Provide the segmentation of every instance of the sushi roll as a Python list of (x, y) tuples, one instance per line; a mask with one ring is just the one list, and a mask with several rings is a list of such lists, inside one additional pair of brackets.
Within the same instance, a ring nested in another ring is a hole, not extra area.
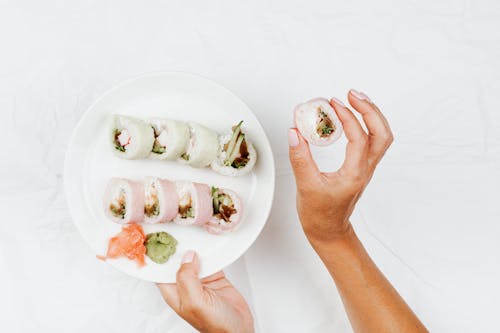
[(190, 138), (185, 150), (180, 159), (182, 161), (193, 167), (197, 167), (199, 168), (208, 166), (217, 156), (218, 142), (217, 134), (213, 131), (197, 123), (189, 122)]
[(147, 157), (150, 153), (155, 139), (154, 136), (153, 128), (145, 122), (141, 120), (126, 116), (118, 115), (113, 115), (110, 132), (112, 148), (116, 156), (126, 159), (139, 159)]
[(174, 120), (167, 120), (155, 118), (150, 120), (150, 123), (154, 133), (154, 141), (149, 158), (153, 159), (170, 160), (176, 160), (184, 153), (190, 137), (189, 128), (186, 123)]
[(119, 224), (138, 223), (142, 222), (144, 218), (144, 191), (142, 183), (130, 180), (119, 178), (111, 178), (107, 185), (104, 196), (104, 210), (107, 217), (114, 222)]
[(226, 189), (220, 189), (213, 187), (212, 188), (213, 210), (214, 214), (210, 220), (203, 227), (210, 233), (215, 234), (219, 234), (231, 232), (240, 222), (243, 212), (243, 208), (242, 203), (237, 194), (230, 190)]
[(177, 214), (178, 208), (178, 200), (175, 183), (168, 180), (155, 178), (156, 177), (147, 177), (144, 183), (144, 223), (155, 223), (168, 222), (174, 219)]
[(211, 163), (211, 168), (219, 174), (227, 176), (240, 176), (249, 173), (256, 163), (257, 155), (252, 143), (247, 139), (241, 128), (242, 124), (242, 121), (232, 128), (232, 134), (220, 136), (219, 139), (217, 158)]
[(317, 146), (327, 146), (339, 139), (343, 131), (341, 123), (335, 111), (329, 103), (327, 99), (321, 98), (316, 98), (304, 103), (297, 105), (294, 111), (294, 117), (295, 125), (298, 129), (303, 137), (310, 143)]
[(182, 225), (201, 225), (209, 221), (213, 213), (212, 199), (210, 189), (207, 185), (185, 181), (176, 182), (177, 192), (179, 200), (178, 203), (178, 213), (174, 220), (175, 223)]

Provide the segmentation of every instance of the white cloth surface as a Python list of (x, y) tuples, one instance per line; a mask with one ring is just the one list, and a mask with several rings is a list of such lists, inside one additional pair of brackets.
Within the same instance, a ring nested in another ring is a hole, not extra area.
[[(63, 159), (71, 132), (82, 114), (100, 94), (123, 79), (158, 70), (177, 70), (199, 73), (233, 90), (251, 106), (270, 138), (277, 166), (276, 196), (270, 219), (258, 240), (240, 260), (226, 270), (252, 306), (259, 332), (351, 332), (350, 327), (334, 284), (303, 236), (294, 208), (295, 190), (287, 155), (286, 130), (292, 123), (291, 110), (296, 103), (318, 96), (345, 98), (349, 87), (367, 92), (388, 117), (396, 138), (358, 206), (352, 220), (370, 255), (432, 332), (496, 332), (500, 293), (500, 46), (500, 2), (494, 0), (266, 1), (218, 1), (4, 0), (0, 2), (0, 134), (3, 142), (0, 169), (0, 321), (4, 332), (190, 332), (194, 331), (166, 307), (153, 284), (135, 280), (96, 260), (71, 221), (62, 188)], [(341, 163), (345, 142), (313, 152), (322, 168), (330, 170)]]

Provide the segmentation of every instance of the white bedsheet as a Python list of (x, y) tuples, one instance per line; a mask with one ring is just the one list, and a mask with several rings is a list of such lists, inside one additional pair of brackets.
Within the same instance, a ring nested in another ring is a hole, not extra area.
[[(352, 331), (333, 283), (302, 234), (294, 209), (294, 183), (287, 157), (286, 129), (291, 125), (291, 108), (300, 101), (317, 96), (344, 98), (350, 87), (365, 91), (387, 115), (396, 139), (351, 219), (372, 257), (428, 327), (435, 332), (490, 332), (498, 330), (500, 255), (500, 2), (494, 0), (270, 1), (72, 1), (58, 0), (36, 1), (0, 1), (0, 131), (3, 151), (0, 166), (0, 321), (4, 332), (192, 332), (191, 328), (167, 309), (153, 284), (135, 280), (96, 260), (72, 224), (62, 189), (63, 158), (72, 129), (84, 111), (104, 91), (125, 78), (152, 71), (177, 70), (199, 73), (232, 89), (250, 105), (262, 123), (272, 143), (277, 167), (276, 197), (270, 219), (261, 236), (243, 258), (227, 269), (228, 275), (249, 301), (255, 314), (259, 332), (348, 332)], [(345, 140), (338, 145), (313, 152), (322, 168), (331, 169), (341, 162)]]

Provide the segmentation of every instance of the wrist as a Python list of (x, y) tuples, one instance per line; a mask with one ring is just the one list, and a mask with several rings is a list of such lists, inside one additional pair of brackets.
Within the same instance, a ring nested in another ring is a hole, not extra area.
[(316, 248), (321, 248), (329, 246), (336, 243), (344, 242), (352, 238), (355, 234), (354, 230), (350, 222), (348, 220), (342, 228), (337, 227), (333, 230), (329, 230), (329, 232), (325, 232), (325, 229), (320, 232), (313, 230), (307, 230), (305, 227), (304, 230), (305, 234), (312, 246)]
[(323, 255), (340, 254), (340, 252), (359, 241), (351, 223), (348, 223), (345, 229), (340, 232), (336, 232), (334, 235), (324, 236), (325, 235), (318, 236), (314, 236), (306, 235), (310, 243), (321, 258)]

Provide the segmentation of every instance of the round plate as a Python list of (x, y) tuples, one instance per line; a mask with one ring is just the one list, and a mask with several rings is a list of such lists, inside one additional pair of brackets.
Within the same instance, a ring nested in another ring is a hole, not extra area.
[[(190, 180), (236, 191), (242, 198), (244, 211), (241, 223), (233, 232), (226, 235), (210, 235), (202, 227), (180, 226), (173, 223), (150, 225), (142, 225), (146, 234), (158, 231), (166, 231), (178, 240), (177, 252), (164, 264), (156, 264), (146, 257), (146, 266), (139, 268), (136, 263), (125, 258), (107, 260), (111, 265), (132, 276), (145, 280), (169, 283), (174, 281), (183, 253), (191, 248), (199, 254), (201, 261), (201, 277), (217, 272), (233, 262), (243, 254), (256, 239), (266, 222), (271, 208), (274, 192), (275, 173), (273, 155), (268, 139), (262, 127), (250, 109), (236, 96), (228, 90), (212, 81), (195, 75), (176, 72), (167, 72), (142, 76), (125, 82), (110, 90), (85, 112), (74, 131), (65, 159), (64, 181), (67, 200), (74, 221), (83, 237), (98, 255), (106, 254), (108, 239), (121, 231), (121, 226), (108, 220), (103, 211), (102, 197), (107, 181), (112, 177), (122, 177), (143, 180), (147, 175), (176, 180)], [(244, 131), (252, 141), (257, 151), (258, 157), (256, 165), (250, 174), (240, 177), (229, 177), (218, 175), (209, 168), (195, 169), (177, 162), (150, 160), (126, 160), (115, 157), (108, 141), (109, 119), (112, 114), (123, 114), (140, 118), (159, 117), (198, 122), (220, 133), (229, 133), (232, 126), (243, 120)]]

